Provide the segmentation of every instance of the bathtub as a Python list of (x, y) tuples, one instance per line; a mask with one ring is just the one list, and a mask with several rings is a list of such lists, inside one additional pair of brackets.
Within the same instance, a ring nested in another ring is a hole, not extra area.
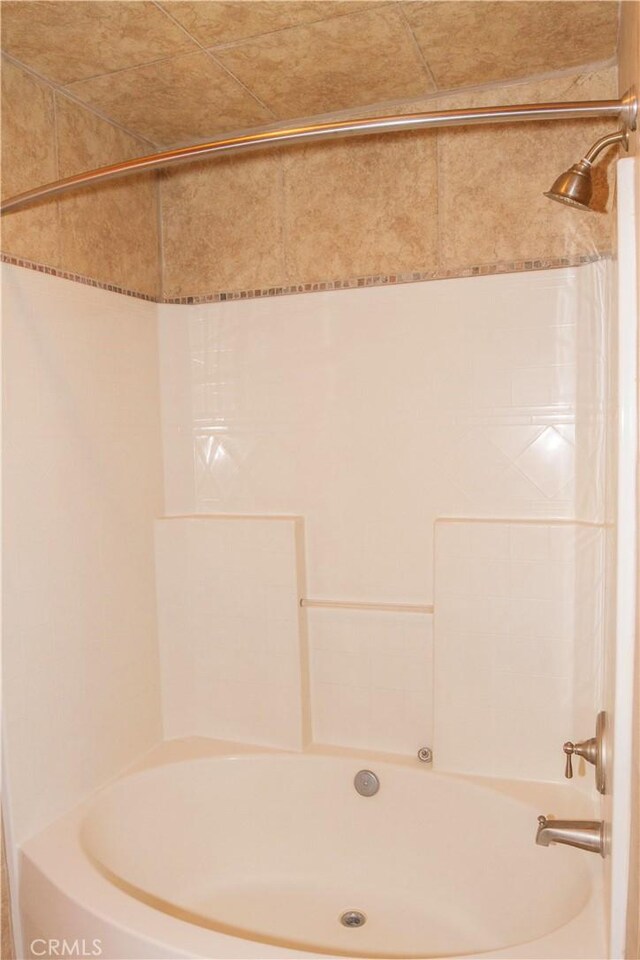
[[(74, 956), (100, 956), (107, 960), (210, 958), (364, 957), (371, 958), (470, 957), (566, 960), (605, 957), (600, 857), (575, 849), (534, 845), (537, 813), (586, 818), (595, 814), (586, 797), (570, 785), (515, 783), (439, 774), (420, 762), (316, 748), (300, 754), (192, 739), (163, 745), (138, 766), (25, 844), (21, 853), (21, 903), (26, 956), (58, 956), (50, 942), (75, 944)], [(357, 794), (353, 782), (356, 771), (371, 768), (380, 779), (379, 793), (368, 798)], [(352, 910), (367, 918), (359, 927), (344, 926), (340, 917)]]

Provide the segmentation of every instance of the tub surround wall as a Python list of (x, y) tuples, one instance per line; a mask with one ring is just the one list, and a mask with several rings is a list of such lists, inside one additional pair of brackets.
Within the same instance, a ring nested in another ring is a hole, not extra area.
[[(592, 627), (581, 632), (576, 628), (584, 591), (578, 592), (577, 566), (588, 564), (592, 555), (595, 570), (602, 570), (603, 529), (597, 526), (535, 522), (525, 523), (441, 521), (436, 524), (435, 623), (435, 762), (437, 769), (502, 777), (562, 781), (564, 767), (563, 742), (588, 736), (594, 721), (594, 705), (601, 701), (600, 633)], [(576, 763), (576, 783), (593, 791), (592, 769)], [(591, 579), (589, 593), (602, 593), (602, 585)]]
[[(587, 521), (598, 531), (593, 552), (575, 542), (576, 557), (569, 557), (565, 597), (570, 613), (561, 634), (521, 635), (519, 648), (495, 666), (503, 682), (520, 672), (531, 689), (552, 667), (557, 684), (570, 686), (545, 742), (590, 735), (599, 678), (592, 669), (601, 640), (603, 559), (600, 534), (605, 515), (607, 407), (606, 312), (609, 265), (602, 261), (575, 269), (319, 294), (315, 297), (192, 306), (160, 306), (160, 326), (166, 502), (168, 514), (280, 514), (291, 510), (305, 519), (308, 597), (327, 600), (429, 605), (433, 599), (435, 521), (445, 516), (536, 520), (534, 538), (544, 536), (551, 518)], [(431, 615), (335, 609), (306, 609), (309, 637), (313, 738), (318, 741), (411, 754), (433, 739)], [(579, 628), (587, 670), (573, 669), (574, 641)], [(524, 607), (540, 598), (521, 582), (513, 599)], [(557, 644), (548, 666), (536, 673), (546, 647)], [(562, 585), (556, 580), (538, 585), (558, 593)], [(442, 642), (468, 641), (464, 630)], [(465, 594), (463, 581), (452, 583), (453, 592)], [(486, 627), (492, 643), (503, 634)], [(561, 777), (554, 754), (547, 761)], [(560, 671), (556, 654), (566, 653)]]
[[(162, 204), (164, 259), (163, 299), (211, 296), (219, 292), (248, 291), (416, 272), (440, 275), (516, 261), (575, 256), (610, 250), (610, 218), (593, 212), (577, 218), (542, 196), (559, 173), (575, 162), (595, 139), (611, 128), (610, 120), (561, 124), (524, 124), (359, 138), (186, 166), (162, 172)], [(359, 111), (358, 116), (395, 111), (406, 112), (519, 102), (616, 97), (616, 68), (608, 67), (589, 72), (502, 86)], [(598, 168), (600, 205), (605, 202), (603, 175), (608, 165)]]
[[(304, 291), (320, 284), (334, 288), (480, 273), (494, 273), (559, 265), (611, 250), (610, 218), (593, 212), (578, 219), (542, 197), (542, 191), (612, 124), (607, 120), (562, 124), (529, 124), (354, 139), (185, 166), (90, 189), (3, 218), (3, 253), (168, 302)], [(81, 170), (152, 151), (151, 144), (134, 137), (6, 59), (3, 74), (3, 159), (5, 196)], [(383, 103), (354, 113), (406, 112), (544, 100), (607, 98), (616, 95), (616, 67), (604, 66), (592, 70), (403, 102)], [(598, 166), (597, 202), (606, 204), (606, 163)], [(161, 205), (161, 251), (157, 224)]]
[(153, 566), (153, 519), (162, 513), (163, 499), (155, 305), (6, 265), (2, 266), (4, 338), (4, 546), (13, 561), (5, 567), (3, 671), (4, 677), (6, 791), (14, 844), (18, 844), (123, 769), (162, 735)]
[(608, 265), (601, 261), (581, 268), (317, 294), (313, 296), (191, 306), (159, 306), (167, 513), (294, 513), (306, 519), (309, 595), (321, 599), (427, 604), (433, 600), (433, 522), (441, 517), (604, 519), (594, 508), (599, 487), (577, 481), (587, 469), (602, 477), (603, 441), (602, 398), (581, 405), (577, 384), (600, 363), (602, 335), (588, 342), (596, 327), (601, 302), (588, 309), (593, 288), (607, 283)]
[(162, 675), (164, 736), (170, 738), (197, 735), (298, 749), (309, 740), (308, 696), (303, 682), (307, 672), (306, 635), (298, 599), (304, 592), (302, 524), (297, 518), (222, 517), (170, 518), (156, 523), (156, 557), (159, 643)]
[(368, 610), (307, 609), (310, 639), (311, 707), (314, 742), (415, 756), (421, 746), (433, 746), (433, 618), (431, 614)]
[[(157, 179), (152, 174), (84, 190), (2, 217), (2, 249), (6, 254), (124, 288), (156, 298), (160, 291), (160, 276)], [(96, 115), (3, 57), (2, 64), (2, 145), (3, 191), (5, 197), (38, 185), (96, 167), (151, 152), (151, 146)]]

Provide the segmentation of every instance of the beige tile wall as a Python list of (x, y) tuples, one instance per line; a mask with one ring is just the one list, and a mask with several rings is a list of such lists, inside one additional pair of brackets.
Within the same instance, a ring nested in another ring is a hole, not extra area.
[[(500, 261), (572, 255), (610, 249), (610, 218), (599, 213), (578, 213), (549, 202), (542, 194), (561, 171), (576, 161), (596, 138), (611, 127), (611, 121), (601, 121), (476, 128), (330, 142), (320, 145), (166, 171), (162, 178), (164, 253), (164, 296), (169, 298), (385, 273), (461, 268)], [(424, 100), (401, 107), (405, 112), (503, 103), (616, 97), (616, 68), (606, 68), (584, 75), (571, 75)], [(598, 200), (604, 206), (607, 187), (601, 176)]]
[[(2, 220), (2, 248), (3, 252), (154, 296), (159, 292), (158, 192), (155, 177), (148, 175), (87, 190), (7, 215)], [(2, 62), (2, 166), (3, 196), (8, 196), (47, 182), (89, 169), (149, 152), (149, 145), (133, 137), (59, 93), (7, 60)]]
[[(608, 120), (590, 122), (483, 127), (339, 141), (176, 168), (161, 174), (164, 298), (199, 296), (220, 292), (400, 272), (461, 269), (504, 261), (570, 256), (611, 248), (609, 216), (578, 213), (551, 203), (541, 195), (558, 173), (577, 159), (596, 137), (612, 126)], [(152, 177), (114, 183), (10, 215), (3, 220), (3, 251), (153, 295), (160, 293), (156, 196)], [(3, 71), (3, 150), (5, 195), (88, 168), (146, 152), (148, 146), (7, 62)], [(616, 95), (616, 69), (611, 67), (586, 74), (570, 75), (444, 96), (392, 107), (403, 112), (546, 100), (605, 98)], [(600, 206), (606, 205), (606, 175), (613, 153), (600, 169)]]

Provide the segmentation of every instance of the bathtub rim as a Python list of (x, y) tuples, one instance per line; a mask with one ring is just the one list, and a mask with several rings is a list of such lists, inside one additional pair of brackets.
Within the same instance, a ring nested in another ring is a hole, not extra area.
[[(187, 738), (165, 741), (93, 793), (68, 813), (25, 842), (20, 851), (21, 873), (20, 904), (27, 926), (34, 911), (29, 897), (28, 882), (46, 885), (52, 898), (63, 900), (84, 915), (110, 927), (116, 940), (125, 938), (146, 943), (155, 950), (147, 956), (161, 958), (224, 958), (228, 960), (315, 958), (319, 960), (343, 960), (343, 956), (288, 948), (232, 936), (219, 931), (203, 928), (157, 910), (132, 896), (105, 877), (91, 861), (81, 844), (81, 826), (100, 795), (118, 782), (142, 772), (190, 760), (227, 759), (263, 755), (287, 756), (292, 759), (310, 756), (349, 759), (362, 765), (378, 762), (411, 769), (421, 768), (425, 776), (433, 775), (466, 781), (513, 799), (545, 806), (553, 799), (569, 800), (578, 817), (593, 815), (594, 801), (570, 784), (505, 780), (461, 774), (439, 773), (414, 758), (317, 745), (303, 752), (201, 738)], [(583, 909), (563, 926), (537, 939), (496, 951), (449, 956), (445, 960), (467, 960), (471, 957), (509, 959), (563, 956), (567, 960), (605, 957), (601, 872), (590, 860), (590, 894)]]

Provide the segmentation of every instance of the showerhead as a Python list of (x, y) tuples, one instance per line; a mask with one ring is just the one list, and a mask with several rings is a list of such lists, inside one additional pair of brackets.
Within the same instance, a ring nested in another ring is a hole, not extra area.
[(628, 149), (628, 134), (626, 130), (620, 130), (605, 136), (597, 141), (583, 158), (558, 177), (549, 191), (545, 192), (546, 197), (582, 210), (589, 210), (593, 192), (592, 165), (596, 157), (605, 149), (614, 144), (622, 144), (625, 150)]
[(546, 197), (579, 209), (588, 210), (592, 199), (593, 187), (591, 172), (591, 164), (583, 159), (564, 172), (558, 177), (549, 191), (545, 192)]

